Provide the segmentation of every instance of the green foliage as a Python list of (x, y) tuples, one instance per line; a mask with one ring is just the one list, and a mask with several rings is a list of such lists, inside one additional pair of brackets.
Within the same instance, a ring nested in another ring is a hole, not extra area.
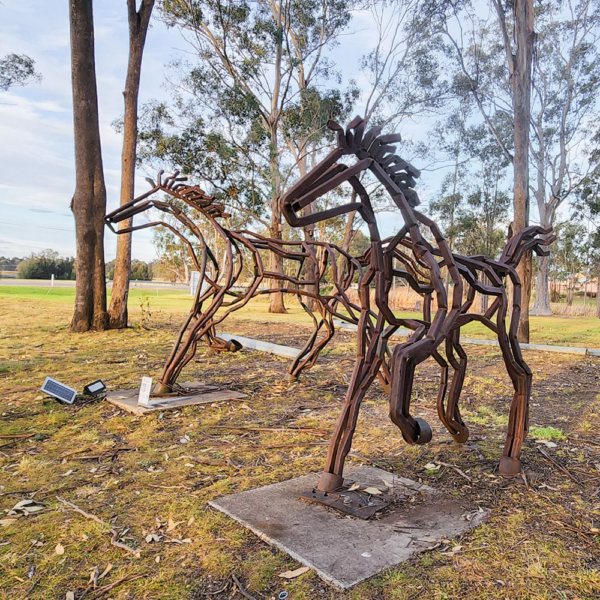
[(75, 280), (75, 260), (72, 258), (60, 258), (58, 252), (51, 250), (46, 250), (37, 254), (33, 254), (19, 263), (17, 268), (20, 278), (27, 279), (50, 279), (52, 274), (58, 280)]
[(557, 241), (554, 245), (553, 252), (551, 256), (551, 271), (556, 279), (564, 281), (579, 273), (583, 266), (585, 261), (586, 248), (585, 241), (587, 234), (586, 227), (580, 222), (575, 220), (559, 224), (555, 226), (555, 230), (557, 237)]
[(432, 139), (438, 154), (452, 161), (454, 169), (444, 177), (439, 195), (430, 204), (430, 210), (439, 220), (452, 247), (466, 255), (483, 254), (495, 258), (506, 243), (507, 218), (511, 199), (502, 186), (509, 162), (485, 125), (469, 125), (470, 108), (464, 103), (443, 122), (436, 124)]
[(23, 86), (33, 82), (40, 82), (42, 78), (40, 74), (35, 69), (35, 61), (24, 54), (20, 55), (11, 53), (0, 59), (0, 90), (5, 91), (14, 86)]
[(165, 0), (160, 5), (160, 16), (169, 26), (180, 27), (190, 34), (185, 36), (198, 58), (197, 63), (175, 64), (181, 77), (173, 86), (175, 97), (172, 107), (155, 103), (143, 107), (140, 130), (140, 161), (178, 168), (197, 179), (207, 182), (209, 189), (241, 221), (257, 221), (265, 228), (271, 227), (270, 214), (286, 185), (297, 177), (295, 170), (308, 154), (316, 152), (320, 140), (329, 133), (325, 126), (328, 119), (347, 115), (358, 92), (352, 88), (346, 92), (326, 87), (329, 79), (340, 79), (323, 52), (332, 46), (349, 21), (354, 0), (283, 0), (280, 12), (275, 6), (256, 0), (188, 0), (184, 2)]
[[(130, 279), (133, 281), (151, 281), (153, 278), (153, 274), (152, 265), (138, 260), (132, 260), (131, 265), (131, 272)], [(114, 279), (115, 262), (114, 260), (106, 263), (106, 278), (110, 280)]]
[(529, 430), (529, 433), (532, 438), (542, 440), (562, 440), (566, 439), (566, 435), (560, 430), (550, 426), (546, 427), (543, 427), (532, 425)]
[[(0, 271), (16, 271), (19, 263), (24, 259), (16, 257), (9, 258), (9, 257), (0, 256)], [(2, 276), (0, 273), (0, 279)]]

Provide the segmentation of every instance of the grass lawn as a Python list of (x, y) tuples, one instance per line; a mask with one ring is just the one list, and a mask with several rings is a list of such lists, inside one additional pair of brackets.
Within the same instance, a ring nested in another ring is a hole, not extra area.
[[(455, 445), (436, 418), (437, 366), (430, 360), (417, 370), (413, 413), (426, 419), (435, 431), (431, 444), (408, 447), (387, 417), (386, 396), (376, 383), (365, 401), (349, 464), (375, 463), (394, 473), (430, 484), (459, 501), (491, 511), (487, 524), (343, 593), (326, 585), (311, 571), (287, 582), (278, 573), (300, 567), (299, 563), (271, 547), (227, 517), (207, 507), (207, 502), (224, 494), (250, 489), (322, 469), (328, 435), (335, 425), (355, 351), (353, 334), (340, 331), (313, 369), (295, 383), (283, 382), (289, 360), (259, 353), (213, 354), (201, 345), (196, 360), (185, 369), (184, 380), (197, 380), (248, 394), (246, 399), (134, 417), (101, 400), (65, 406), (37, 391), (47, 374), (77, 388), (100, 377), (113, 389), (137, 387), (143, 374), (157, 377), (190, 298), (183, 292), (132, 291), (130, 330), (76, 334), (68, 332), (74, 289), (0, 288), (0, 584), (0, 598), (64, 599), (69, 591), (88, 600), (186, 600), (244, 598), (231, 584), (235, 574), (250, 598), (270, 600), (286, 589), (290, 600), (539, 599), (591, 599), (600, 597), (600, 441), (599, 358), (530, 352), (524, 354), (535, 375), (531, 407), (531, 433), (522, 452), (527, 478), (503, 479), (495, 473), (505, 434), (511, 389), (497, 349), (468, 346), (469, 366), (462, 402), (472, 439), (464, 446)], [(309, 333), (308, 320), (297, 307), (287, 316), (268, 314), (266, 303), (255, 302), (220, 329), (298, 347)], [(533, 342), (600, 346), (599, 331), (593, 319), (535, 318)], [(38, 511), (10, 516), (9, 511), (24, 499)], [(432, 460), (455, 466), (437, 469), (425, 468)], [(225, 429), (244, 425), (251, 430)], [(280, 431), (307, 427), (310, 431)]]
[[(530, 343), (596, 348), (600, 348), (600, 320), (592, 317), (576, 317), (562, 316), (538, 317), (532, 316), (530, 320)], [(167, 289), (152, 290), (134, 289), (130, 291), (129, 305), (134, 309), (143, 306), (146, 312), (171, 314), (188, 313), (192, 300), (187, 292)], [(74, 288), (54, 288), (6, 286), (0, 286), (0, 303), (3, 298), (36, 300), (71, 305), (75, 294)], [(289, 315), (272, 314), (268, 312), (268, 303), (266, 299), (260, 298), (252, 301), (245, 307), (235, 313), (236, 318), (260, 319), (265, 322), (286, 322), (311, 323), (311, 319), (295, 301), (288, 302)], [(493, 333), (479, 323), (472, 323), (462, 329), (464, 338), (494, 339)], [(419, 312), (396, 313), (402, 316), (420, 318)], [(223, 324), (224, 331), (228, 325)]]

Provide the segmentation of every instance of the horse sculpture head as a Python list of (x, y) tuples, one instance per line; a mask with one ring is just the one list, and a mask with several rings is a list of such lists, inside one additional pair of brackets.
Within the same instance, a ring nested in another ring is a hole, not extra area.
[(164, 202), (148, 199), (157, 192), (162, 191), (173, 197), (182, 201), (192, 208), (198, 211), (210, 219), (225, 217), (229, 216), (222, 205), (215, 203), (214, 197), (208, 195), (197, 185), (191, 186), (184, 183), (188, 178), (179, 176), (179, 170), (163, 179), (164, 170), (160, 170), (157, 176), (157, 182), (150, 180), (153, 188), (105, 216), (105, 221), (111, 230), (115, 232), (114, 224), (121, 222), (152, 208), (156, 208), (165, 212), (176, 214), (179, 209)]
[[(419, 199), (414, 187), (420, 172), (396, 154), (394, 144), (402, 139), (399, 134), (381, 135), (381, 128), (376, 125), (365, 132), (366, 124), (362, 118), (356, 117), (348, 126), (346, 131), (338, 124), (332, 121), (328, 121), (328, 127), (337, 133), (337, 147), (315, 167), (295, 184), (281, 199), (282, 212), (290, 225), (295, 227), (308, 225), (357, 210), (370, 228), (371, 237), (378, 237), (374, 213), (367, 193), (359, 178), (361, 172), (369, 170), (386, 189), (402, 213), (408, 227), (416, 223), (412, 209), (419, 204)], [(360, 201), (352, 202), (303, 216), (299, 213), (304, 208), (345, 182), (349, 182)], [(343, 156), (355, 155), (357, 160), (352, 166), (338, 162)]]

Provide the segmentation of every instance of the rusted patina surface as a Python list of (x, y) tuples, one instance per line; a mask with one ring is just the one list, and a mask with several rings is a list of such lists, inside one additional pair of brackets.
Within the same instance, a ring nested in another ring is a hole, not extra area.
[[(431, 357), (440, 365), (441, 373), (437, 404), (439, 418), (457, 442), (464, 443), (470, 435), (459, 411), (459, 400), (467, 366), (467, 356), (460, 342), (460, 329), (472, 321), (479, 321), (497, 335), (503, 358), (514, 388), (505, 447), (499, 468), (504, 475), (519, 473), (521, 447), (528, 428), (528, 405), (531, 389), (532, 373), (523, 358), (517, 338), (517, 329), (521, 312), (521, 283), (515, 269), (525, 252), (534, 251), (539, 255), (548, 255), (547, 246), (555, 240), (551, 228), (527, 227), (512, 238), (497, 261), (485, 256), (465, 256), (454, 254), (436, 224), (417, 210), (419, 199), (414, 187), (420, 172), (396, 154), (394, 144), (401, 140), (399, 135), (382, 135), (378, 126), (367, 130), (363, 120), (357, 116), (345, 130), (331, 121), (328, 126), (337, 133), (337, 147), (289, 190), (281, 199), (282, 212), (291, 226), (302, 227), (355, 211), (359, 213), (368, 227), (371, 244), (361, 261), (365, 269), (359, 282), (360, 314), (358, 324), (357, 357), (343, 408), (330, 442), (325, 468), (317, 489), (324, 492), (342, 487), (344, 462), (350, 450), (362, 400), (382, 368), (390, 371), (390, 417), (409, 444), (424, 444), (431, 440), (432, 430), (425, 420), (411, 416), (410, 409), (415, 367)], [(404, 225), (393, 238), (382, 240), (369, 194), (363, 182), (367, 170), (386, 191), (401, 215)], [(389, 293), (395, 276), (401, 278), (424, 298), (422, 319), (397, 318), (389, 307)], [(354, 201), (319, 211), (316, 201), (342, 184), (349, 184)], [(407, 341), (394, 347), (388, 365), (386, 359), (390, 337), (401, 326), (414, 331)], [(494, 299), (485, 313), (477, 313), (473, 308), (476, 291)], [(511, 304), (505, 285), (511, 281), (513, 291)], [(441, 270), (446, 267), (450, 284), (445, 283)], [(303, 208), (313, 205), (312, 215), (303, 214)], [(344, 156), (354, 160), (353, 165), (341, 162)], [(375, 292), (373, 307), (370, 292), (373, 288)]]

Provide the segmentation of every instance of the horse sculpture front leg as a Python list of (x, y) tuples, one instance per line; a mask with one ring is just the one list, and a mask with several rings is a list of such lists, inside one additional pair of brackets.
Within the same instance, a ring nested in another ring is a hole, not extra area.
[[(449, 431), (455, 442), (463, 445), (468, 439), (469, 435), (469, 431), (460, 414), (459, 403), (467, 368), (467, 355), (460, 343), (460, 330), (455, 328), (446, 339), (446, 356), (451, 365), (454, 370), (450, 387), (447, 406), (444, 408), (443, 398), (438, 397), (438, 414), (440, 419)], [(455, 350), (458, 356), (458, 361), (454, 354)]]
[[(351, 448), (353, 435), (355, 430), (360, 407), (365, 395), (378, 373), (382, 360), (378, 355), (377, 351), (381, 334), (380, 328), (370, 339), (365, 353), (359, 353), (348, 389), (343, 407), (336, 426), (331, 438), (324, 471), (317, 486), (320, 491), (333, 491), (343, 485), (343, 470), (345, 460)], [(360, 340), (365, 340), (366, 332), (363, 322), (363, 326), (359, 325), (359, 346), (361, 345)]]
[(343, 484), (343, 470), (346, 457), (350, 451), (361, 403), (365, 395), (378, 373), (382, 362), (381, 343), (385, 320), (381, 313), (377, 317), (374, 325), (371, 320), (370, 309), (370, 283), (375, 278), (376, 269), (371, 268), (365, 275), (360, 285), (361, 316), (358, 323), (357, 344), (357, 358), (342, 410), (330, 441), (325, 467), (317, 487), (323, 491), (333, 491)]

